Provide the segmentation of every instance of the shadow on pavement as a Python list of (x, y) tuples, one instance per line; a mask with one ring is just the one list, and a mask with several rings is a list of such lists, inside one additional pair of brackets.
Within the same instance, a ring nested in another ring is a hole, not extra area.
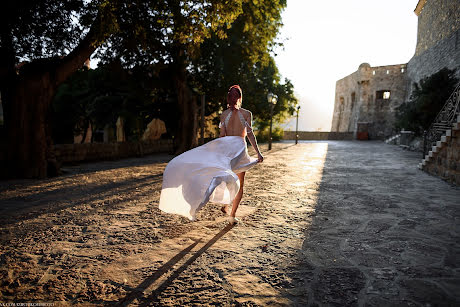
[(416, 168), (419, 161), (419, 154), (402, 150), (398, 147), (376, 142), (331, 142), (328, 149), (314, 207), (315, 212), (307, 217), (312, 222), (305, 231), (305, 237), (302, 248), (299, 252), (297, 269), (291, 274), (291, 279), (300, 280), (296, 297), (290, 297), (294, 304), (307, 301), (308, 305), (365, 306), (383, 306), (432, 305), (453, 306), (460, 302), (455, 295), (455, 286), (458, 295), (458, 271), (460, 261), (447, 261), (458, 247), (458, 228), (449, 228), (444, 225), (454, 225), (459, 211), (455, 198), (459, 191), (437, 178), (429, 176)]
[[(162, 173), (117, 182), (108, 182), (103, 184), (93, 183), (76, 186), (72, 185), (51, 191), (44, 190), (25, 197), (14, 197), (1, 199), (0, 216), (0, 222), (4, 225), (8, 225), (13, 224), (19, 221), (25, 221), (32, 218), (36, 218), (40, 214), (54, 213), (69, 208), (78, 206), (84, 204), (90, 204), (98, 199), (102, 203), (112, 197), (116, 193), (124, 196), (118, 199), (110, 199), (110, 207), (122, 202), (127, 202), (135, 199), (141, 194), (136, 190), (160, 183), (162, 179)], [(94, 213), (90, 210), (83, 215)], [(97, 206), (94, 210), (98, 210)]]
[(173, 267), (176, 264), (196, 247), (201, 241), (199, 240), (195, 242), (185, 249), (180, 252), (163, 265), (151, 276), (146, 279), (124, 298), (119, 301), (119, 306), (127, 306), (137, 299), (142, 302), (140, 305), (149, 305), (152, 301), (156, 301), (158, 296), (170, 285), (174, 282), (174, 280), (198, 258), (223, 236), (235, 226), (234, 224), (229, 224), (212, 238), (191, 257), (182, 265), (170, 273), (169, 277), (164, 281), (146, 298), (144, 298), (144, 291), (162, 276), (170, 271)]

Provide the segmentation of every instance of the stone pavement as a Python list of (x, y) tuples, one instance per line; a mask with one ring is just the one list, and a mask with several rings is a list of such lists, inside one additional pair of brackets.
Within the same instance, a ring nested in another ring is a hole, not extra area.
[(376, 142), (328, 142), (327, 152), (312, 224), (305, 231), (306, 237), (303, 243), (301, 254), (309, 269), (303, 270), (304, 282), (303, 288), (311, 304), (375, 306), (451, 306), (460, 305), (460, 189), (416, 169), (421, 154), (404, 151), (397, 147)]
[(334, 141), (316, 142), (276, 143), (270, 154), (265, 150), (266, 160), (247, 173), (243, 202), (238, 212), (243, 222), (233, 227), (228, 225), (217, 204), (208, 204), (194, 222), (158, 211), (158, 204), (162, 172), (170, 156), (156, 156), (67, 167), (66, 176), (39, 181), (0, 181), (0, 302), (53, 302), (65, 304), (181, 306), (190, 305), (259, 306), (454, 306), (460, 304), (460, 189), (417, 169), (421, 155), (379, 142)]

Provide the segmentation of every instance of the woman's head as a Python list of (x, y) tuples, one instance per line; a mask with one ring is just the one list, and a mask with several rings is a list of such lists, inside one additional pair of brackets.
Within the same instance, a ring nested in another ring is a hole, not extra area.
[(238, 108), (241, 106), (242, 100), (242, 91), (239, 85), (234, 85), (230, 87), (227, 94), (227, 102), (229, 107), (236, 108), (234, 107)]

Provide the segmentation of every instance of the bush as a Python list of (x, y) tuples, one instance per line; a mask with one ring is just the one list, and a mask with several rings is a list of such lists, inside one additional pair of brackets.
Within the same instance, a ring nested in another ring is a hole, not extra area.
[[(269, 126), (261, 130), (257, 130), (256, 133), (257, 141), (263, 143), (268, 142), (269, 140)], [(278, 126), (274, 126), (272, 130), (272, 141), (278, 141), (282, 139), (284, 132), (282, 128)]]
[(455, 77), (455, 70), (451, 70), (444, 68), (438, 72), (421, 80), (419, 84), (414, 83), (414, 90), (409, 101), (404, 103), (397, 108), (395, 126), (397, 130), (403, 129), (413, 131), (417, 135), (422, 135), (423, 131), (428, 129), (454, 90), (459, 80)]

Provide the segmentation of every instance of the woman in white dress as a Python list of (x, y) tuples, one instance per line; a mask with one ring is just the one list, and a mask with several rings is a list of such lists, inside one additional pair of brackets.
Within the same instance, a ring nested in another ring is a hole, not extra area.
[[(196, 213), (209, 201), (223, 204), (222, 211), (230, 216), (229, 220), (232, 224), (238, 222), (235, 216), (242, 197), (245, 172), (256, 164), (263, 161), (263, 157), (258, 147), (257, 142), (252, 130), (252, 112), (241, 108), (242, 98), (242, 90), (237, 84), (229, 88), (227, 96), (228, 107), (222, 114), (220, 120), (220, 138), (186, 152), (176, 157), (168, 163), (163, 175), (163, 183), (159, 208), (165, 212), (183, 215), (191, 220), (195, 220)], [(246, 135), (258, 156), (257, 160), (248, 155), (245, 139)], [(227, 206), (232, 204), (231, 211)]]

